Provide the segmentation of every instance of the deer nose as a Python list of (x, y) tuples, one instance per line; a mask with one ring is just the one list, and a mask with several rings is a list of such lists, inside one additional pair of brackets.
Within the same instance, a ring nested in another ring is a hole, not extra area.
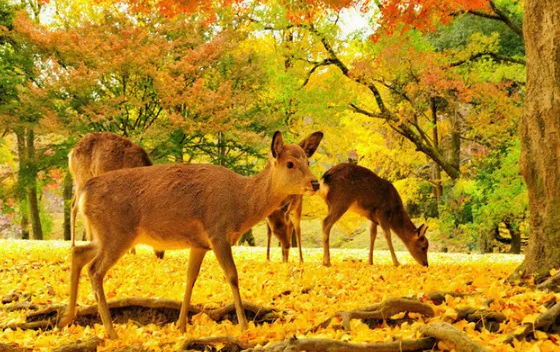
[(320, 186), (318, 181), (314, 180), (315, 181), (311, 181), (311, 184), (314, 191), (317, 191), (318, 190)]

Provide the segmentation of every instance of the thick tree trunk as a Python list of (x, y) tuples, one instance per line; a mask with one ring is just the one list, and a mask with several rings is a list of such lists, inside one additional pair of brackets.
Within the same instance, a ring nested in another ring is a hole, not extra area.
[(68, 170), (64, 179), (63, 197), (64, 215), (64, 221), (63, 226), (64, 240), (68, 241), (71, 240), (71, 223), (70, 219), (71, 215), (72, 191), (73, 186), (71, 174)]
[(35, 157), (34, 134), (34, 130), (29, 129), (26, 134), (26, 138), (27, 158), (29, 175), (27, 175), (29, 181), (27, 185), (27, 192), (29, 208), (29, 214), (30, 216), (33, 234), (33, 238), (37, 240), (43, 240), (43, 234), (40, 217), (40, 212), (37, 191), (37, 167)]
[(525, 4), (523, 29), (527, 56), (527, 92), (524, 115), (520, 122), (521, 152), (520, 167), (528, 188), (530, 216), (529, 220), (530, 230), (529, 241), (525, 260), (512, 276), (514, 278), (530, 275), (536, 276), (537, 281), (548, 273), (549, 269), (560, 267), (560, 173), (560, 24), (560, 7), (556, 0), (526, 0)]
[(21, 238), (24, 239), (30, 239), (29, 228), (29, 223), (28, 208), (27, 199), (25, 191), (25, 185), (26, 179), (25, 175), (27, 155), (26, 150), (24, 130), (20, 130), (16, 131), (17, 142), (18, 158), (19, 162), (18, 173), (18, 190), (17, 195), (19, 200), (20, 208), (20, 216)]

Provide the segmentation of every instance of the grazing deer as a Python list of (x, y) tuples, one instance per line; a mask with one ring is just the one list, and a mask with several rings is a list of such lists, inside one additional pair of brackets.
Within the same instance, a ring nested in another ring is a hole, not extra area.
[(79, 210), (84, 217), (87, 231), (92, 234), (94, 241), (72, 248), (70, 297), (68, 307), (58, 325), (63, 328), (75, 318), (78, 287), (81, 268), (90, 262), (89, 277), (104, 327), (110, 338), (117, 338), (112, 322), (103, 287), (103, 279), (107, 272), (130, 247), (143, 242), (159, 250), (190, 248), (185, 294), (178, 322), (179, 330), (185, 331), (193, 286), (198, 276), (201, 264), (207, 251), (213, 250), (233, 293), (237, 317), (242, 329), (247, 328), (247, 321), (241, 300), (238, 284), (238, 275), (232, 254), (231, 247), (241, 235), (276, 209), (285, 198), (292, 194), (312, 194), (319, 189), (319, 183), (308, 168), (308, 159), (316, 150), (323, 135), (320, 131), (313, 133), (298, 145), (285, 145), (281, 133), (277, 132), (273, 135), (268, 165), (259, 175), (246, 177), (220, 166), (210, 165), (158, 165), (133, 169), (124, 169), (104, 174), (89, 180), (83, 188), (77, 202)]
[[(151, 166), (152, 162), (147, 153), (142, 147), (135, 144), (129, 140), (116, 134), (110, 133), (95, 132), (86, 134), (75, 146), (69, 154), (69, 169), (74, 181), (75, 187), (75, 195), (72, 201), (71, 224), (71, 246), (75, 247), (75, 224), (77, 212), (77, 207), (76, 200), (86, 182), (91, 178), (108, 172), (125, 168), (130, 168), (146, 166)], [(163, 260), (164, 255), (164, 251), (155, 251), (156, 257)]]
[(289, 256), (289, 250), (291, 246), (292, 233), (295, 229), (299, 253), (300, 263), (302, 263), (303, 259), (301, 243), (301, 228), (300, 226), (302, 210), (302, 201), (303, 199), (301, 195), (292, 195), (285, 199), (284, 199), (279, 208), (273, 211), (267, 218), (267, 260), (270, 260), (270, 256), (271, 236), (273, 235), (280, 241), (282, 248), (282, 254), (283, 262), (288, 262)]
[(368, 169), (357, 165), (346, 163), (340, 163), (329, 170), (322, 176), (319, 194), (328, 205), (328, 213), (322, 223), (323, 235), (323, 265), (330, 266), (329, 238), (332, 227), (346, 211), (350, 210), (371, 220), (370, 231), (369, 263), (373, 265), (373, 254), (374, 244), (377, 234), (377, 225), (381, 226), (385, 234), (389, 247), (394, 265), (399, 266), (391, 240), (391, 229), (403, 241), (410, 253), (416, 261), (424, 266), (428, 266), (427, 252), (429, 244), (425, 234), (428, 227), (424, 224), (417, 228), (411, 221), (404, 208), (402, 200), (393, 185), (388, 181), (381, 178)]

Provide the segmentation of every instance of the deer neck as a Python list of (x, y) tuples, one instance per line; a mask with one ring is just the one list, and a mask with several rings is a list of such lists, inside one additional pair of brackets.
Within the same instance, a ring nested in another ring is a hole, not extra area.
[(397, 212), (396, 216), (392, 216), (391, 221), (391, 226), (395, 232), (407, 246), (409, 242), (411, 242), (412, 238), (416, 231), (416, 226), (412, 222), (406, 212), (403, 206), (401, 211)]
[(286, 192), (274, 182), (274, 169), (270, 161), (264, 170), (260, 173), (248, 179), (247, 185), (242, 195), (247, 201), (248, 208), (246, 213), (247, 223), (256, 223), (264, 218), (277, 208), (281, 203), (289, 194)]

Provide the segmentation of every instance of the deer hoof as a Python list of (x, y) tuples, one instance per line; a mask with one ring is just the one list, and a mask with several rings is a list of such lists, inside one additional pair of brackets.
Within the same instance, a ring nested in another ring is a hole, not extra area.
[(113, 330), (111, 330), (107, 332), (108, 338), (112, 340), (114, 340), (118, 339), (118, 334)]
[(58, 327), (61, 328), (63, 328), (70, 324), (74, 319), (75, 318), (75, 314), (70, 313), (66, 312), (59, 321), (58, 323)]

